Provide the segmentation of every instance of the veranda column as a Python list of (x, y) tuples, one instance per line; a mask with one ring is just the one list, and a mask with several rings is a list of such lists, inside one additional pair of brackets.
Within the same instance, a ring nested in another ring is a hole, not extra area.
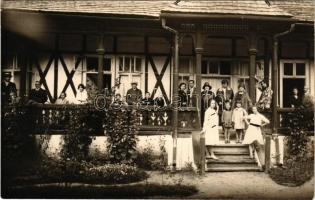
[(250, 58), (249, 75), (249, 94), (252, 101), (254, 104), (256, 101), (256, 81), (255, 77), (256, 73), (256, 61), (257, 49), (253, 48), (250, 48), (249, 51)]
[[(196, 33), (195, 43), (196, 63), (196, 82), (197, 104), (199, 123), (199, 130), (195, 130), (198, 131), (200, 130), (202, 126), (201, 121), (201, 72), (202, 58), (203, 48), (203, 44), (205, 37), (199, 32)], [(202, 175), (205, 171), (205, 141), (204, 134), (200, 135), (200, 143), (198, 144), (200, 149), (200, 154), (198, 157), (200, 156), (200, 160), (199, 161), (201, 169), (201, 173)]]
[(178, 128), (178, 105), (179, 105), (177, 100), (178, 94), (178, 71), (179, 51), (179, 38), (178, 33), (175, 34), (174, 43), (174, 60), (173, 77), (173, 109), (172, 113), (173, 127), (173, 166), (172, 170), (175, 171), (176, 169), (177, 144)]
[(249, 84), (249, 95), (253, 103), (257, 102), (256, 101), (256, 81), (255, 77), (256, 73), (256, 64), (257, 46), (257, 37), (254, 26), (253, 29), (249, 34), (248, 40), (249, 44)]
[(98, 55), (98, 70), (97, 83), (98, 89), (100, 92), (103, 88), (103, 73), (104, 59), (104, 55), (105, 51), (104, 46), (104, 36), (103, 34), (99, 36), (99, 42), (98, 47), (96, 51)]

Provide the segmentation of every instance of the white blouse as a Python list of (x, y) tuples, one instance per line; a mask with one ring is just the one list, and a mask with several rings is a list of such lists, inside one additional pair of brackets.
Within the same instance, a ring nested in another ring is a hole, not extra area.
[(257, 114), (251, 114), (246, 118), (249, 119), (251, 124), (253, 124), (261, 126), (263, 122), (265, 123), (269, 123), (269, 121), (266, 117), (259, 113)]
[(87, 97), (88, 99), (87, 91), (85, 90), (83, 90), (83, 92), (78, 91), (78, 92), (76, 96), (76, 103), (79, 104), (83, 104), (87, 103)]

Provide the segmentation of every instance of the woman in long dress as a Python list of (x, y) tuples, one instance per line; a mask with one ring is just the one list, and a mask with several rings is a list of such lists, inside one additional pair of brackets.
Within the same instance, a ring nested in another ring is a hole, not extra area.
[[(205, 141), (206, 145), (214, 145), (219, 143), (219, 132), (218, 128), (219, 122), (218, 111), (216, 107), (216, 103), (214, 99), (210, 101), (210, 107), (206, 110), (205, 115), (204, 123), (203, 126), (203, 130), (205, 133)], [(218, 159), (215, 155), (211, 147), (209, 150), (209, 153), (206, 149), (206, 155), (211, 158), (216, 159)]]
[(249, 144), (250, 154), (252, 158), (253, 156), (253, 152), (252, 154), (253, 148), (253, 144), (256, 140), (260, 145), (264, 145), (264, 142), (261, 130), (261, 126), (262, 127), (270, 123), (270, 122), (266, 117), (259, 113), (256, 106), (254, 106), (253, 105), (252, 110), (253, 113), (245, 117), (245, 120), (248, 125), (249, 125), (247, 130), (246, 131), (245, 137), (243, 143), (244, 144)]

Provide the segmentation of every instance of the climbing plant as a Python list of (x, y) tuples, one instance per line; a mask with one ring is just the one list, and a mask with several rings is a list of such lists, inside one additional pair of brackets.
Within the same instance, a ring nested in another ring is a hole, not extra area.
[(91, 133), (102, 132), (102, 113), (96, 110), (92, 106), (89, 105), (85, 106), (80, 106), (73, 110), (69, 112), (70, 114), (70, 118), (69, 123), (67, 128), (67, 132), (64, 136), (64, 143), (61, 152), (61, 157), (65, 159), (80, 160), (84, 160), (88, 157), (89, 147), (92, 142), (93, 136), (92, 138)]
[(137, 139), (136, 137), (139, 121), (138, 111), (129, 108), (124, 106), (119, 109), (109, 109), (106, 115), (104, 123), (105, 133), (107, 137), (107, 148), (109, 155), (111, 163), (127, 163), (131, 162), (135, 155)]
[(307, 144), (309, 141), (308, 132), (313, 130), (314, 128), (314, 104), (304, 103), (299, 107), (297, 108), (295, 112), (289, 113), (285, 116), (284, 115), (283, 124), (285, 127), (289, 127), (289, 131), (290, 133), (288, 138), (287, 139), (287, 143), (288, 147), (287, 150), (289, 155), (297, 157), (304, 157), (307, 152)]

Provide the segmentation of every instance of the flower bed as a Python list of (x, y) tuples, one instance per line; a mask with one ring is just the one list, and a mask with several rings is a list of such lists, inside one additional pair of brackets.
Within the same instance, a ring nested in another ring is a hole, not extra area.
[(126, 183), (135, 182), (143, 180), (149, 176), (143, 171), (134, 166), (123, 164), (105, 164), (101, 166), (97, 166), (90, 162), (66, 160), (58, 160), (44, 159), (39, 165), (32, 168), (28, 170), (25, 170), (23, 174), (21, 174), (10, 182), (10, 185), (26, 185), (44, 183), (70, 183), (77, 182), (84, 183), (107, 184)]

